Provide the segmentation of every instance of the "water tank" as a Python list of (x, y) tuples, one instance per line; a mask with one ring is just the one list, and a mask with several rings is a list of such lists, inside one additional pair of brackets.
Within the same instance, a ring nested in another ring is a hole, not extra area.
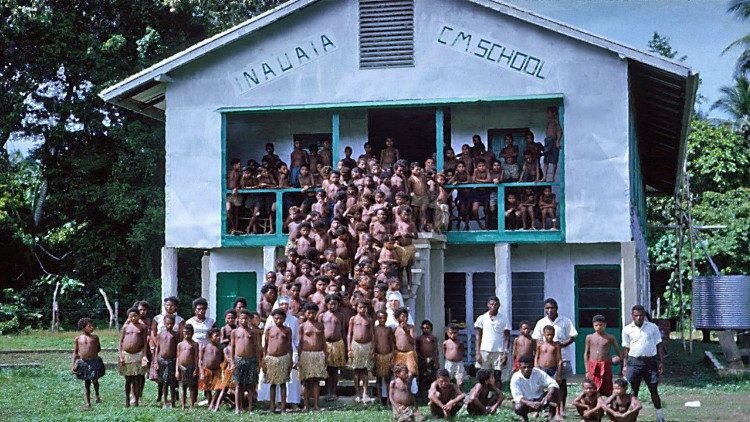
[(750, 276), (742, 275), (723, 275), (719, 276), (706, 276), (696, 277), (693, 283), (692, 310), (695, 328), (707, 329), (730, 329), (741, 330), (750, 329)]

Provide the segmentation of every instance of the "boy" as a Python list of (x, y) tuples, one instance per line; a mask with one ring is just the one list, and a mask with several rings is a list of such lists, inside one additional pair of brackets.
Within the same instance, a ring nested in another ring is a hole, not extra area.
[(544, 146), (544, 161), (543, 178), (546, 182), (548, 173), (548, 168), (549, 164), (553, 164), (552, 177), (551, 181), (555, 180), (561, 146), (561, 139), (563, 132), (559, 120), (558, 110), (557, 107), (551, 106), (547, 108), (547, 116), (548, 120), (545, 133)]
[(552, 193), (550, 186), (546, 186), (544, 189), (542, 194), (539, 199), (539, 207), (541, 211), (541, 216), (542, 228), (546, 230), (546, 219), (548, 216), (551, 220), (553, 230), (558, 230), (556, 215), (556, 195)]
[(602, 315), (595, 315), (592, 320), (593, 327), (595, 332), (587, 336), (585, 340), (584, 358), (586, 363), (586, 375), (596, 386), (597, 391), (603, 395), (608, 396), (612, 395), (613, 378), (611, 348), (614, 347), (616, 352), (616, 357), (620, 358), (621, 354), (616, 338), (612, 335), (605, 332), (606, 326), (606, 318)]
[(411, 205), (417, 213), (416, 226), (420, 231), (428, 231), (427, 211), (429, 204), (429, 188), (426, 182), (421, 165), (417, 162), (413, 162), (410, 167), (412, 172), (407, 181), (407, 187), (411, 197)]
[(417, 227), (412, 220), (412, 213), (410, 208), (404, 208), (399, 214), (399, 220), (396, 225), (396, 229), (393, 236), (398, 242), (397, 252), (400, 258), (399, 267), (399, 272), (402, 268), (406, 273), (408, 291), (411, 291), (412, 281), (412, 277), (411, 268), (414, 263), (416, 252), (416, 248), (412, 240), (418, 238)]
[(386, 147), (381, 151), (380, 160), (380, 165), (384, 167), (391, 166), (399, 160), (399, 153), (398, 149), (394, 148), (394, 139), (388, 136), (385, 140)]
[(421, 397), (426, 397), (427, 393), (435, 379), (435, 371), (439, 368), (437, 339), (432, 333), (433, 326), (432, 322), (428, 320), (423, 320), (420, 325), (423, 334), (416, 338), (416, 346), (418, 362), (419, 375), (418, 379), (419, 393)]
[(205, 346), (200, 349), (198, 365), (199, 367), (199, 389), (204, 391), (209, 402), (209, 409), (214, 407), (216, 401), (213, 392), (221, 383), (222, 372), (221, 365), (224, 361), (224, 353), (219, 347), (219, 329), (214, 327), (208, 331), (207, 336), (209, 341)]
[(194, 407), (197, 400), (197, 388), (198, 372), (197, 365), (198, 361), (199, 345), (193, 341), (194, 329), (191, 324), (186, 324), (183, 328), (183, 340), (177, 345), (176, 376), (176, 380), (182, 383), (181, 408), (185, 409), (188, 388), (190, 392), (190, 408)]
[(300, 173), (300, 167), (304, 164), (309, 164), (308, 154), (302, 149), (302, 144), (301, 140), (297, 139), (293, 142), (294, 148), (292, 152), (290, 157), (291, 179), (291, 183), (293, 187), (300, 187), (298, 178)]
[(384, 309), (376, 312), (377, 324), (374, 328), (374, 345), (375, 349), (374, 362), (374, 374), (376, 377), (376, 391), (381, 400), (381, 404), (385, 405), (388, 395), (387, 390), (390, 382), (392, 361), (395, 348), (395, 338), (392, 330), (386, 326), (387, 317), (387, 313)]
[(243, 310), (240, 314), (238, 327), (231, 334), (232, 359), (229, 364), (232, 371), (232, 380), (236, 384), (235, 393), (235, 412), (239, 414), (243, 407), (244, 397), (244, 393), (248, 392), (249, 403), (248, 411), (252, 413), (253, 398), (253, 394), (257, 381), (257, 374), (258, 360), (262, 355), (260, 340), (258, 334), (251, 329), (249, 325), (251, 316), (251, 312), (247, 310)]
[(326, 384), (327, 392), (326, 401), (333, 401), (337, 399), (336, 391), (339, 379), (339, 368), (346, 366), (346, 346), (344, 341), (345, 325), (344, 319), (339, 311), (339, 305), (341, 301), (341, 296), (336, 293), (327, 295), (325, 301), (326, 311), (318, 315), (318, 321), (323, 324), (326, 344), (325, 349), (327, 372)]
[(273, 284), (264, 284), (261, 289), (261, 300), (258, 305), (258, 308), (261, 318), (265, 320), (270, 314), (272, 310), (278, 294), (278, 288)]
[[(101, 403), (98, 379), (105, 375), (105, 366), (99, 354), (101, 347), (98, 336), (93, 334), (94, 328), (93, 321), (89, 318), (81, 318), (77, 324), (78, 329), (83, 333), (74, 339), (74, 348), (71, 371), (79, 379), (84, 380), (85, 384), (85, 403), (82, 410), (91, 410), (90, 391), (91, 385), (93, 382), (95, 393), (96, 403)], [(129, 400), (125, 405), (129, 407)]]
[(465, 395), (457, 385), (451, 383), (449, 372), (445, 369), (439, 369), (436, 374), (436, 380), (430, 385), (428, 397), (431, 414), (434, 419), (450, 419), (456, 416), (462, 406)]
[(281, 404), (280, 409), (282, 413), (286, 413), (286, 401), (287, 391), (286, 384), (290, 379), (290, 375), (292, 367), (292, 335), (291, 328), (284, 326), (286, 318), (286, 313), (280, 309), (276, 309), (271, 313), (274, 324), (265, 331), (265, 336), (262, 369), (264, 373), (264, 383), (270, 384), (270, 409), (273, 414), (276, 410), (276, 389), (278, 385), (280, 392)]
[[(555, 327), (548, 325), (543, 328), (543, 342), (538, 344), (535, 359), (535, 366), (539, 368), (552, 378), (559, 384), (562, 382), (563, 365), (561, 348), (560, 344), (554, 341), (555, 333)], [(557, 409), (558, 416), (562, 407), (558, 404)]]
[(409, 371), (409, 375), (414, 378), (419, 372), (415, 347), (414, 326), (408, 323), (409, 315), (406, 307), (401, 307), (394, 311), (394, 316), (398, 324), (394, 330), (395, 344), (395, 352), (393, 360), (394, 365), (400, 363), (406, 365)]
[(241, 167), (242, 169), (241, 160), (238, 158), (232, 158), (230, 162), (230, 168), (227, 173), (226, 178), (227, 189), (231, 189), (232, 193), (226, 195), (227, 226), (228, 226), (228, 234), (242, 233), (237, 230), (237, 219), (239, 216), (237, 212), (237, 208), (242, 205), (242, 198), (238, 192), (242, 175)]
[(160, 385), (160, 391), (163, 391), (164, 408), (170, 407), (167, 401), (167, 394), (171, 393), (170, 403), (172, 408), (175, 408), (176, 380), (176, 376), (175, 372), (176, 368), (177, 346), (179, 339), (179, 334), (173, 331), (175, 320), (174, 315), (166, 314), (163, 319), (165, 330), (157, 335), (155, 355), (158, 365), (157, 370), (158, 382)]
[[(373, 321), (368, 315), (368, 303), (361, 298), (356, 305), (357, 314), (350, 318), (348, 326), (349, 365), (354, 371), (355, 397), (354, 402), (368, 404), (373, 400), (367, 395), (368, 381), (368, 371), (372, 366), (374, 351), (372, 343), (373, 339)], [(360, 391), (360, 383), (363, 384)]]
[(325, 337), (323, 324), (316, 317), (319, 309), (314, 303), (306, 302), (302, 310), (305, 319), (300, 324), (300, 330), (298, 350), (300, 350), (298, 365), (299, 379), (304, 385), (302, 396), (302, 411), (308, 411), (309, 398), (313, 398), (313, 410), (320, 410), (319, 402), (320, 394), (320, 380), (327, 379), (325, 348)]
[(600, 422), (604, 413), (602, 406), (601, 397), (594, 383), (591, 379), (587, 378), (582, 382), (582, 392), (572, 401), (572, 405), (576, 408), (579, 414), (584, 422)]
[(495, 386), (495, 382), (492, 371), (487, 369), (480, 369), (477, 373), (477, 384), (472, 388), (467, 397), (466, 401), (468, 413), (473, 416), (477, 416), (495, 414), (498, 408), (502, 403), (504, 396), (500, 389)]
[(332, 159), (331, 140), (327, 138), (322, 141), (322, 149), (319, 154), (321, 163), (323, 167), (329, 166), (333, 166)]
[(414, 402), (414, 398), (410, 391), (409, 383), (410, 373), (405, 364), (395, 364), (393, 370), (394, 380), (390, 382), (389, 389), (389, 399), (393, 412), (394, 419), (398, 422), (412, 422), (421, 421), (425, 419)]
[(462, 341), (458, 340), (459, 330), (458, 326), (454, 324), (450, 324), (447, 328), (447, 335), (448, 339), (443, 342), (443, 348), (445, 360), (445, 370), (447, 370), (451, 379), (455, 378), (459, 388), (461, 387), (466, 376), (466, 372), (463, 364), (465, 353), (465, 347)]
[(513, 360), (513, 373), (519, 369), (519, 359), (524, 356), (527, 356), (533, 359), (536, 351), (537, 343), (531, 336), (531, 329), (530, 322), (526, 320), (522, 320), (519, 324), (519, 336), (514, 340), (513, 347), (513, 352), (512, 356)]
[(230, 343), (231, 339), (231, 335), (232, 331), (236, 328), (237, 311), (233, 309), (229, 309), (224, 312), (225, 318), (225, 325), (221, 328), (220, 335), (220, 347), (224, 348)]
[(148, 344), (147, 339), (148, 331), (145, 326), (140, 323), (140, 317), (137, 308), (130, 308), (127, 312), (128, 318), (123, 326), (118, 351), (118, 372), (125, 377), (126, 407), (130, 406), (130, 394), (132, 390), (135, 407), (138, 406), (141, 395), (141, 383), (148, 364), (147, 353), (147, 348)]
[(637, 399), (627, 392), (628, 382), (624, 379), (616, 379), (613, 384), (613, 394), (602, 405), (603, 409), (609, 416), (612, 421), (619, 422), (635, 422), (643, 405)]

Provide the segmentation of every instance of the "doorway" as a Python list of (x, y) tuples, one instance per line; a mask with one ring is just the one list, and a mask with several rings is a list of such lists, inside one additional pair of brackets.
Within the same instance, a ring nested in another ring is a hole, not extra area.
[(380, 151), (385, 147), (385, 140), (388, 136), (395, 140), (395, 146), (399, 151), (400, 158), (406, 160), (410, 163), (415, 161), (423, 164), (426, 158), (431, 157), (436, 151), (436, 123), (434, 106), (425, 108), (394, 108), (372, 109), (368, 110), (368, 140), (372, 146), (375, 153), (379, 158)]
[(216, 274), (216, 312), (217, 318), (221, 317), (225, 310), (232, 308), (237, 297), (244, 297), (247, 301), (247, 309), (251, 311), (256, 311), (257, 299), (256, 287), (257, 281), (257, 274), (254, 272), (221, 272)]

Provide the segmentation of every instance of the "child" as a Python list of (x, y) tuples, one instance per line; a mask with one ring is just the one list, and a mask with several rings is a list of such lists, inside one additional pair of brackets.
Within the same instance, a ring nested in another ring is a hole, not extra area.
[(429, 189), (424, 176), (422, 167), (417, 161), (411, 164), (411, 174), (408, 179), (407, 187), (411, 198), (411, 205), (416, 213), (417, 217), (416, 226), (420, 231), (428, 231), (427, 211), (429, 204)]
[(445, 361), (445, 370), (448, 371), (450, 379), (455, 378), (459, 388), (461, 387), (466, 376), (466, 372), (464, 367), (465, 347), (462, 341), (458, 340), (459, 330), (458, 326), (454, 324), (450, 324), (447, 329), (447, 335), (448, 339), (443, 342), (443, 346)]
[(374, 292), (373, 297), (371, 301), (371, 305), (373, 313), (377, 314), (378, 312), (386, 310), (386, 302), (385, 297), (387, 289), (387, 285), (383, 283), (377, 283), (374, 287)]
[(236, 384), (235, 391), (235, 412), (238, 413), (243, 409), (244, 393), (248, 392), (249, 403), (248, 411), (252, 413), (253, 397), (253, 393), (257, 384), (257, 373), (258, 361), (262, 355), (260, 340), (258, 334), (251, 329), (249, 325), (251, 317), (251, 312), (247, 310), (243, 310), (239, 317), (239, 323), (237, 328), (232, 333), (231, 339), (232, 359), (229, 364), (232, 371), (232, 381)]
[(501, 149), (501, 156), (505, 158), (508, 157), (514, 158), (516, 161), (518, 158), (519, 150), (518, 146), (514, 144), (513, 136), (509, 133), (504, 135), (504, 141), (507, 145)]
[(322, 165), (324, 167), (333, 165), (333, 159), (331, 147), (331, 140), (327, 138), (322, 141), (322, 149), (319, 154), (320, 158), (320, 162)]
[(502, 182), (515, 182), (519, 180), (520, 174), (520, 170), (515, 158), (510, 156), (506, 156), (501, 166), (501, 169), (503, 177)]
[[(96, 403), (101, 403), (98, 379), (105, 375), (105, 367), (103, 361), (99, 355), (101, 348), (100, 342), (98, 336), (93, 334), (94, 328), (93, 321), (89, 318), (81, 318), (77, 324), (78, 329), (83, 333), (74, 339), (74, 348), (71, 371), (79, 379), (84, 380), (85, 386), (85, 403), (82, 410), (91, 410), (90, 390), (92, 382), (95, 390)], [(129, 400), (125, 405), (129, 407)]]
[(380, 160), (380, 165), (384, 167), (391, 166), (399, 160), (399, 151), (394, 146), (394, 139), (388, 136), (385, 140), (386, 147), (381, 151)]
[[(355, 397), (355, 402), (369, 404), (372, 400), (367, 393), (368, 383), (368, 372), (372, 366), (374, 351), (372, 343), (373, 339), (373, 321), (368, 315), (368, 304), (364, 299), (360, 299), (356, 305), (356, 315), (350, 318), (348, 327), (349, 365), (354, 371)], [(360, 382), (362, 385), (360, 390)]]
[(389, 399), (393, 412), (394, 419), (399, 422), (421, 422), (424, 418), (414, 402), (414, 396), (411, 394), (409, 384), (410, 372), (405, 364), (395, 364), (393, 370), (394, 380), (391, 381), (389, 387)]
[[(535, 366), (539, 368), (553, 378), (559, 385), (562, 381), (562, 368), (563, 364), (561, 348), (560, 344), (554, 341), (555, 329), (552, 325), (548, 325), (543, 328), (543, 337), (544, 341), (538, 344), (535, 359)], [(557, 409), (558, 416), (562, 409), (558, 404)]]
[(336, 392), (339, 379), (339, 368), (346, 366), (346, 348), (344, 340), (344, 333), (346, 333), (344, 319), (339, 310), (339, 305), (341, 301), (341, 296), (336, 293), (327, 295), (325, 301), (326, 311), (318, 315), (318, 321), (323, 324), (326, 344), (325, 349), (327, 372), (326, 384), (327, 392), (326, 401), (333, 401), (338, 399)]
[(292, 333), (289, 327), (283, 326), (286, 319), (286, 313), (280, 309), (276, 309), (271, 314), (273, 319), (274, 325), (265, 330), (265, 336), (262, 369), (264, 373), (264, 383), (270, 384), (270, 409), (272, 413), (276, 411), (276, 389), (278, 385), (280, 392), (281, 404), (280, 409), (282, 413), (286, 412), (286, 401), (287, 391), (286, 384), (290, 379), (290, 375), (292, 367)]
[(546, 223), (546, 219), (548, 216), (551, 220), (553, 230), (558, 230), (556, 215), (556, 195), (552, 193), (550, 186), (544, 188), (543, 193), (539, 199), (539, 206), (541, 210), (541, 216), (542, 228), (545, 229), (547, 228)]
[(468, 413), (473, 416), (477, 416), (495, 414), (498, 408), (502, 403), (504, 396), (500, 389), (495, 386), (495, 382), (492, 371), (487, 369), (480, 369), (477, 373), (477, 382), (468, 395), (466, 401)]
[(325, 337), (323, 324), (316, 317), (319, 309), (314, 303), (306, 302), (303, 308), (304, 321), (300, 323), (300, 330), (298, 350), (300, 350), (298, 365), (299, 379), (305, 385), (302, 394), (302, 411), (308, 411), (309, 399), (313, 398), (313, 410), (320, 410), (319, 402), (320, 394), (320, 380), (327, 379), (325, 348)]
[(522, 201), (518, 207), (521, 214), (521, 218), (524, 229), (530, 229), (534, 230), (536, 229), (534, 224), (535, 220), (534, 214), (537, 203), (536, 199), (536, 195), (533, 190), (529, 187), (524, 189), (524, 193), (522, 197)]
[(291, 183), (293, 187), (300, 187), (298, 178), (300, 173), (300, 167), (304, 164), (309, 164), (308, 154), (302, 149), (302, 144), (301, 140), (297, 139), (293, 142), (294, 148), (290, 156), (291, 179)]
[(606, 320), (604, 316), (600, 315), (594, 315), (592, 322), (595, 333), (586, 336), (585, 343), (584, 357), (587, 367), (586, 375), (596, 386), (597, 391), (603, 395), (608, 396), (612, 394), (613, 378), (611, 348), (614, 347), (616, 352), (616, 357), (619, 358), (621, 354), (616, 338), (612, 335), (605, 332), (606, 326)]
[(174, 315), (166, 314), (163, 319), (165, 330), (158, 334), (156, 341), (156, 346), (155, 355), (158, 365), (157, 369), (158, 383), (161, 385), (160, 390), (163, 391), (163, 408), (168, 408), (167, 395), (171, 392), (170, 406), (175, 408), (176, 390), (176, 376), (175, 372), (176, 368), (177, 346), (179, 340), (178, 333), (173, 331), (175, 320)]
[(641, 403), (637, 399), (627, 392), (628, 382), (623, 379), (616, 379), (613, 384), (613, 394), (602, 405), (603, 409), (609, 416), (612, 421), (619, 422), (635, 422), (642, 407)]
[(395, 338), (392, 330), (385, 325), (387, 320), (387, 313), (384, 309), (376, 312), (377, 324), (374, 328), (374, 346), (375, 350), (374, 361), (374, 374), (376, 377), (376, 391), (381, 399), (381, 404), (386, 405), (385, 399), (388, 397), (387, 389), (390, 382), (392, 361), (395, 348)]
[(220, 335), (220, 347), (224, 348), (230, 343), (231, 337), (231, 333), (236, 327), (237, 311), (233, 309), (229, 309), (224, 312), (225, 318), (225, 325), (221, 328)]
[(519, 209), (519, 205), (518, 200), (515, 194), (508, 194), (505, 205), (505, 230), (515, 230), (522, 226), (521, 212)]
[(199, 345), (193, 341), (194, 329), (191, 324), (186, 324), (183, 328), (183, 340), (177, 345), (176, 376), (176, 380), (182, 383), (181, 408), (185, 409), (188, 388), (190, 392), (190, 407), (193, 408), (197, 400), (197, 390), (198, 370), (197, 365), (198, 361)]
[(423, 334), (416, 338), (416, 346), (418, 362), (419, 375), (418, 380), (419, 392), (420, 396), (426, 397), (427, 393), (435, 379), (435, 371), (439, 368), (437, 338), (432, 333), (433, 326), (432, 322), (428, 320), (424, 320), (420, 325)]
[(572, 404), (576, 409), (584, 422), (600, 422), (605, 411), (602, 408), (602, 404), (601, 397), (594, 383), (591, 379), (586, 378), (582, 383), (582, 392), (573, 400)]
[(513, 360), (513, 372), (519, 371), (519, 358), (526, 356), (533, 359), (536, 351), (537, 343), (531, 336), (531, 330), (530, 321), (524, 320), (519, 323), (519, 336), (514, 340), (513, 347), (513, 352), (512, 356)]
[(543, 179), (547, 181), (548, 169), (549, 164), (553, 164), (552, 177), (551, 181), (555, 180), (561, 146), (561, 139), (563, 132), (559, 120), (558, 110), (557, 107), (551, 106), (547, 108), (547, 116), (548, 120), (545, 134), (544, 145), (544, 174)]
[(145, 326), (140, 323), (140, 317), (137, 308), (130, 308), (127, 312), (128, 318), (123, 326), (121, 338), (119, 343), (118, 366), (118, 372), (125, 377), (126, 407), (130, 405), (130, 394), (132, 390), (134, 405), (138, 406), (140, 399), (142, 377), (145, 373), (148, 365), (147, 352), (147, 330)]
[(402, 307), (394, 311), (394, 316), (398, 324), (394, 330), (395, 344), (395, 352), (393, 360), (394, 365), (400, 363), (406, 365), (409, 371), (411, 377), (417, 376), (419, 372), (415, 347), (414, 326), (408, 323), (409, 314), (407, 308)]
[(219, 347), (219, 329), (213, 328), (208, 331), (207, 336), (209, 341), (199, 352), (199, 359), (198, 363), (199, 369), (199, 388), (206, 393), (206, 397), (209, 402), (209, 408), (213, 408), (216, 404), (214, 399), (219, 396), (214, 397), (213, 393), (221, 383), (222, 372), (221, 365), (224, 361), (224, 353)]
[(261, 300), (258, 305), (258, 309), (261, 317), (263, 319), (267, 318), (272, 310), (278, 294), (278, 288), (273, 284), (264, 284), (261, 289)]
[(465, 395), (458, 386), (450, 382), (450, 373), (445, 369), (439, 369), (436, 374), (436, 380), (430, 385), (428, 397), (431, 414), (434, 419), (450, 419), (456, 416), (462, 406)]
[(541, 171), (539, 167), (539, 162), (534, 160), (533, 155), (531, 151), (524, 151), (524, 160), (522, 165), (522, 169), (519, 181), (524, 182), (541, 182)]
[(418, 238), (417, 229), (411, 217), (412, 213), (410, 208), (405, 208), (399, 214), (399, 220), (396, 225), (396, 229), (393, 236), (398, 242), (397, 252), (400, 258), (399, 267), (404, 269), (406, 273), (407, 283), (407, 289), (411, 292), (412, 280), (411, 268), (414, 263), (416, 252), (416, 248), (412, 240)]

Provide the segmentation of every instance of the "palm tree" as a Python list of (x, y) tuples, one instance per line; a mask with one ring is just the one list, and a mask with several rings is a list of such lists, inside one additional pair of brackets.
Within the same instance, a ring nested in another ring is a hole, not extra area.
[(739, 131), (744, 135), (747, 140), (750, 135), (750, 80), (743, 74), (736, 77), (734, 86), (723, 86), (720, 90), (722, 94), (721, 98), (712, 104), (710, 110), (718, 109), (730, 115), (734, 121), (735, 129)]
[[(750, 34), (748, 34), (743, 37), (733, 42), (727, 47), (724, 49), (723, 54), (737, 47), (739, 47), (743, 50), (737, 60), (736, 67), (736, 74), (739, 75), (750, 71)], [(741, 19), (745, 20), (750, 18), (750, 0), (731, 0), (727, 12), (734, 14)]]

